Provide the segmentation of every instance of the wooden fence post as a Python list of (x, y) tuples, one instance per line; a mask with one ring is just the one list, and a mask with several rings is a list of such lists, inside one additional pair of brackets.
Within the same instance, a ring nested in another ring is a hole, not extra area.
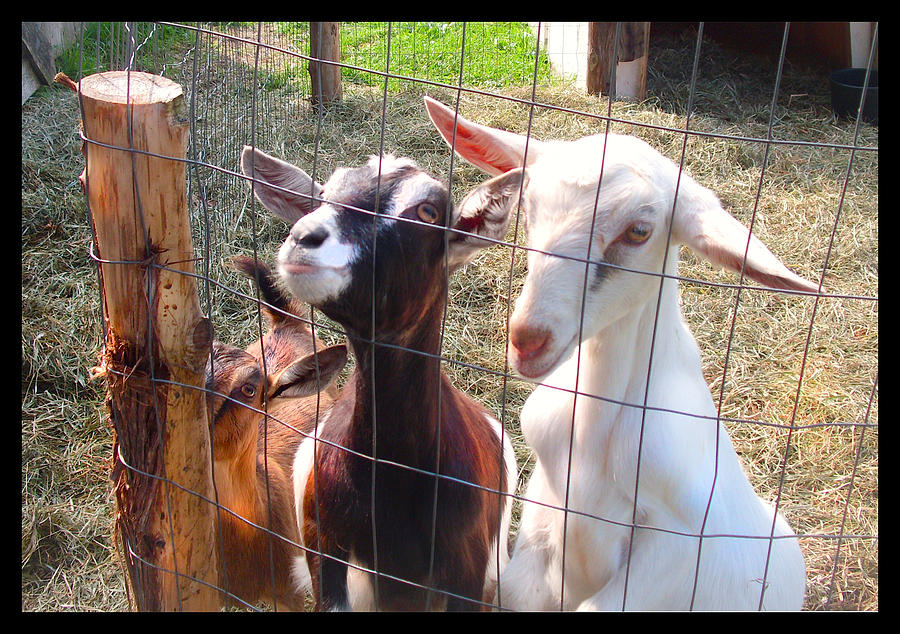
[(185, 157), (189, 128), (182, 88), (170, 80), (146, 73), (119, 71), (94, 74), (80, 81), (86, 164), (84, 178), (95, 236), (94, 254), (99, 261), (104, 317), (107, 332), (98, 373), (106, 377), (108, 409), (114, 430), (113, 479), (117, 506), (114, 530), (128, 571), (128, 588), (134, 605), (139, 611), (214, 610), (220, 607), (214, 506), (199, 496), (213, 499), (209, 433), (206, 413), (205, 366), (210, 347), (210, 324), (200, 311), (194, 268), (186, 195)]
[[(600, 95), (607, 94), (613, 98), (620, 97), (642, 100), (646, 95), (646, 83), (650, 22), (625, 22), (621, 23), (617, 50), (614, 51), (616, 22), (590, 22), (589, 26), (588, 39), (588, 68), (586, 81), (588, 93)], [(615, 86), (610, 86), (610, 72), (615, 64), (616, 70)]]
[(311, 100), (314, 105), (327, 104), (335, 101), (339, 101), (342, 97), (341, 70), (340, 66), (312, 60), (340, 61), (340, 22), (310, 22), (310, 56), (309, 71), (311, 78)]

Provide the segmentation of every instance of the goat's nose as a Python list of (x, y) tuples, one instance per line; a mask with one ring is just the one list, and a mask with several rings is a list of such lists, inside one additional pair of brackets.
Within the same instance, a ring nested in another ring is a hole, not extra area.
[(291, 230), (291, 235), (295, 243), (300, 246), (307, 248), (316, 248), (326, 241), (329, 235), (327, 229), (319, 225), (308, 229), (301, 226), (296, 226)]
[(546, 328), (523, 325), (512, 325), (510, 331), (510, 342), (516, 350), (520, 358), (524, 360), (530, 359), (540, 355), (546, 349), (551, 338), (551, 332)]

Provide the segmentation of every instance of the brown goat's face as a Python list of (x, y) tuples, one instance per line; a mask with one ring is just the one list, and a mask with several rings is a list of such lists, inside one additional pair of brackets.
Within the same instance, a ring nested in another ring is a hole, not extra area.
[(212, 362), (207, 366), (208, 413), (217, 459), (227, 458), (240, 449), (241, 439), (247, 435), (249, 425), (256, 427), (259, 415), (255, 410), (261, 410), (267, 385), (262, 372), (255, 358), (246, 351), (214, 341)]
[(266, 408), (275, 398), (291, 398), (310, 397), (329, 386), (344, 366), (347, 359), (347, 347), (342, 344), (319, 348), (314, 354), (297, 354), (281, 369), (272, 368), (266, 373), (256, 358), (248, 352), (214, 340), (212, 356), (206, 370), (206, 388), (208, 392), (208, 417), (217, 460), (233, 457), (237, 452), (255, 447), (256, 431), (264, 416)]

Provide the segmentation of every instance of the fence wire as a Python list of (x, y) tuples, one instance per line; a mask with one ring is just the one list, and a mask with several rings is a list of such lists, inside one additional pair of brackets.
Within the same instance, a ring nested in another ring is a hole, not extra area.
[[(271, 262), (288, 229), (259, 210), (237, 165), (242, 146), (250, 145), (303, 167), (320, 183), (337, 167), (361, 165), (367, 155), (391, 152), (413, 158), (428, 171), (447, 178), (456, 199), (484, 178), (445, 149), (427, 120), (421, 98), (424, 93), (458, 106), (460, 115), (478, 121), (466, 108), (477, 105), (493, 124), (548, 140), (563, 118), (580, 122), (572, 138), (602, 131), (643, 135), (702, 182), (727, 168), (722, 162), (739, 162), (747, 178), (725, 194), (749, 206), (740, 218), (755, 234), (778, 210), (764, 192), (777, 186), (787, 199), (781, 205), (802, 207), (810, 194), (799, 175), (828, 171), (823, 155), (846, 155), (845, 164), (825, 207), (788, 226), (799, 233), (795, 252), (773, 249), (783, 262), (826, 284), (820, 293), (762, 291), (729, 274), (719, 277), (684, 255), (685, 265), (678, 276), (686, 318), (699, 341), (720, 420), (729, 428), (757, 491), (787, 515), (804, 549), (808, 578), (806, 609), (842, 609), (862, 604), (877, 609), (877, 518), (863, 518), (877, 507), (877, 357), (847, 360), (831, 314), (844, 309), (856, 319), (852, 335), (877, 329), (877, 272), (856, 285), (837, 279), (842, 271), (867, 266), (847, 261), (848, 240), (862, 240), (846, 215), (867, 194), (875, 214), (863, 221), (877, 224), (877, 140), (862, 122), (824, 121), (807, 93), (790, 93), (803, 83), (786, 85), (785, 74), (793, 72), (786, 54), (791, 25), (786, 25), (771, 78), (771, 98), (754, 112), (734, 115), (722, 126), (715, 125), (714, 83), (704, 74), (722, 51), (703, 38), (703, 25), (670, 45), (690, 52), (686, 92), (650, 66), (645, 104), (589, 99), (569, 80), (555, 76), (540, 35), (547, 25), (489, 24), (350, 23), (341, 25), (344, 100), (328, 108), (311, 107), (309, 23), (209, 24), (129, 23), (91, 26), (82, 41), (83, 74), (120, 67), (162, 74), (183, 85), (191, 114), (188, 193), (195, 250), (202, 255), (201, 304), (212, 318), (216, 338), (239, 346), (264, 335), (259, 295), (223, 264), (238, 252)], [(520, 509), (533, 460), (518, 428), (518, 412), (532, 387), (510, 371), (505, 348), (511, 304), (521, 287), (525, 246), (518, 217), (509, 240), (498, 241), (487, 257), (500, 272), (475, 278), (476, 262), (449, 283), (440, 361), (456, 385), (490, 407), (517, 446), (519, 477), (514, 509)], [(343, 330), (315, 310), (303, 316), (326, 344), (343, 341)], [(789, 376), (776, 386), (757, 386), (753, 359)], [(683, 533), (641, 524), (637, 508), (629, 524), (563, 506), (557, 510), (623, 526)], [(836, 443), (833, 457), (847, 453), (842, 464), (818, 464), (812, 442)], [(669, 410), (561, 388), (561, 392), (651, 412)], [(777, 327), (784, 310), (807, 314), (791, 332)], [(855, 385), (828, 385), (846, 360)], [(655, 122), (640, 118), (638, 108), (676, 112)], [(754, 340), (749, 324), (768, 323), (771, 340)], [(812, 120), (795, 138), (784, 121)], [(708, 156), (710, 146), (727, 143), (725, 155)], [(832, 402), (821, 417), (809, 401)], [(873, 69), (877, 41), (876, 26), (867, 68)], [(776, 356), (790, 353), (791, 366), (778, 368)], [(853, 129), (838, 140), (828, 132)], [(633, 271), (666, 279), (664, 272)], [(701, 532), (700, 541), (719, 537)], [(486, 324), (471, 323), (486, 313)], [(794, 171), (784, 173), (783, 157)], [(752, 348), (749, 362), (741, 349)]]

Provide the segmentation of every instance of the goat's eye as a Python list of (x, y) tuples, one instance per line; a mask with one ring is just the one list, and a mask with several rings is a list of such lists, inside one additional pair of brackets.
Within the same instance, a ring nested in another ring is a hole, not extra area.
[(250, 383), (241, 385), (241, 392), (246, 396), (250, 398), (254, 397), (256, 393), (256, 387)]
[(624, 234), (627, 241), (634, 244), (640, 244), (646, 241), (651, 236), (651, 228), (648, 224), (640, 222), (632, 223)]
[(417, 206), (416, 211), (418, 218), (423, 221), (432, 224), (438, 221), (439, 215), (438, 209), (433, 205), (429, 203), (422, 203)]

